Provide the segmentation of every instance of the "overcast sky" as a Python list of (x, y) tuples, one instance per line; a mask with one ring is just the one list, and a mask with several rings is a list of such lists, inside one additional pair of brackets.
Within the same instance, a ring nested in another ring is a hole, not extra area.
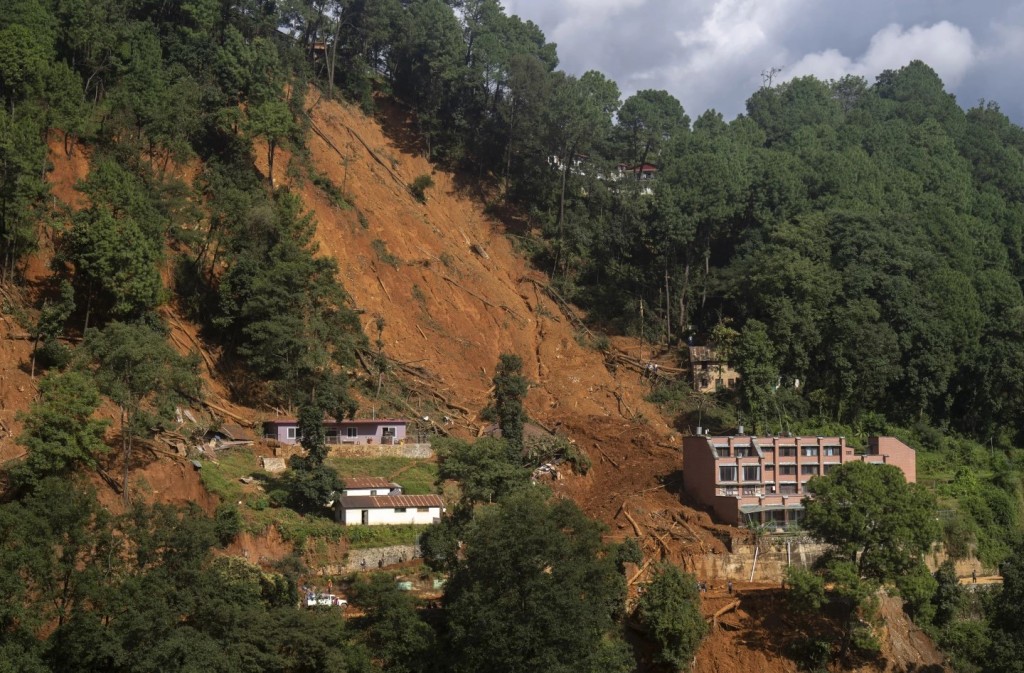
[(921, 59), (935, 69), (962, 107), (971, 107), (981, 98), (996, 101), (1015, 123), (1024, 125), (1024, 0), (504, 0), (506, 11), (534, 21), (558, 47), (561, 69), (576, 75), (595, 68), (618, 82), (624, 98), (641, 89), (665, 89), (679, 99), (692, 119), (708, 108), (715, 108), (729, 119), (744, 111), (745, 101), (762, 83), (762, 72), (774, 67), (782, 69), (775, 82), (810, 73), (822, 79), (834, 79), (848, 73), (863, 75), (870, 83), (882, 70), (901, 67), (913, 59)]

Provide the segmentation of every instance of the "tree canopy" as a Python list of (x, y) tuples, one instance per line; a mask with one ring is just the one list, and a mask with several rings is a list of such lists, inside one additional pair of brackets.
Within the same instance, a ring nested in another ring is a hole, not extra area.
[(802, 525), (815, 537), (835, 547), (841, 557), (855, 564), (861, 576), (883, 582), (892, 581), (908, 572), (921, 563), (923, 556), (938, 537), (939, 528), (934, 516), (935, 504), (934, 496), (918, 484), (908, 484), (901, 470), (895, 466), (853, 461), (837, 466), (827, 476), (811, 478), (806, 487), (808, 495), (803, 501), (806, 512)]

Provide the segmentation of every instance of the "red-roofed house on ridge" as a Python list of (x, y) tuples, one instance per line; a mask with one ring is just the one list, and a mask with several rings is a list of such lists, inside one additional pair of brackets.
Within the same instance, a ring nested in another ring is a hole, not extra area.
[[(350, 444), (379, 444), (390, 445), (402, 443), (406, 440), (408, 421), (403, 419), (351, 419), (338, 421), (324, 420), (327, 445)], [(300, 442), (301, 436), (298, 420), (294, 418), (284, 418), (264, 421), (264, 438), (275, 440), (283, 444), (296, 444)]]
[(846, 443), (845, 437), (758, 437), (740, 434), (736, 436), (695, 435), (683, 438), (683, 487), (685, 492), (702, 504), (710, 507), (719, 519), (733, 525), (774, 524), (781, 528), (799, 524), (804, 512), (802, 500), (806, 494), (805, 483), (815, 476), (826, 475), (840, 464), (856, 461), (879, 464), (889, 464), (899, 468), (909, 483), (916, 482), (916, 452), (894, 437), (870, 437), (866, 453), (858, 453)]

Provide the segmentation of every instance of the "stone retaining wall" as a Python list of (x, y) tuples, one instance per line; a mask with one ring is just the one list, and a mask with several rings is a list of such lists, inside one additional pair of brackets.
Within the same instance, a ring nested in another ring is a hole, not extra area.
[(805, 538), (792, 538), (785, 540), (774, 540), (762, 541), (760, 551), (756, 552), (757, 558), (755, 567), (755, 544), (735, 544), (731, 553), (721, 554), (709, 554), (694, 559), (695, 568), (685, 568), (695, 572), (698, 578), (706, 580), (736, 580), (749, 581), (753, 569), (753, 581), (770, 582), (781, 582), (789, 565), (795, 565), (802, 568), (809, 568), (828, 549), (828, 545), (819, 544)]

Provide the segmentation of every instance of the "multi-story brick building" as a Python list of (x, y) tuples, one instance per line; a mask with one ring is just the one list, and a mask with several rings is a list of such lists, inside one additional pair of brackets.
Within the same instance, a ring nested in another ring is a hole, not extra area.
[(683, 484), (685, 492), (703, 504), (711, 507), (720, 520), (734, 525), (773, 522), (782, 527), (799, 523), (803, 515), (802, 499), (805, 494), (805, 483), (815, 476), (826, 475), (838, 465), (853, 461), (894, 465), (903, 471), (908, 482), (916, 482), (916, 455), (914, 450), (893, 437), (870, 437), (866, 453), (859, 453), (847, 445), (844, 437), (756, 437), (747, 435), (729, 436), (698, 435), (683, 438)]

